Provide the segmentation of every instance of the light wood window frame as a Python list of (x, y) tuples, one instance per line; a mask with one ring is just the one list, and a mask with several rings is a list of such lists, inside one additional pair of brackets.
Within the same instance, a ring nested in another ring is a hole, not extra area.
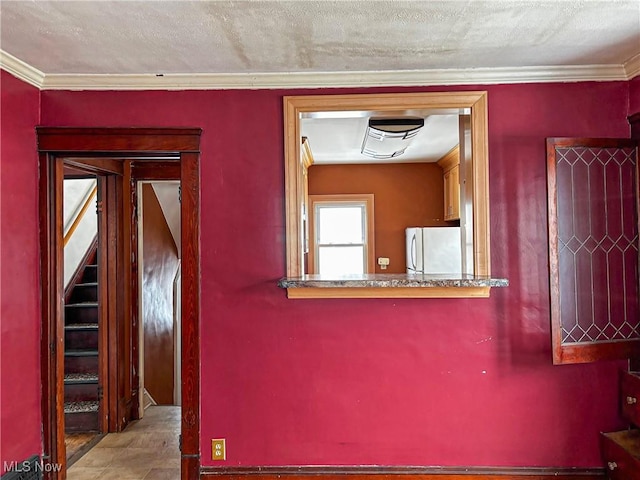
[(317, 247), (317, 242), (315, 228), (315, 205), (319, 203), (333, 205), (342, 204), (346, 205), (350, 204), (365, 205), (365, 223), (366, 231), (365, 233), (364, 256), (366, 260), (365, 265), (367, 270), (364, 274), (375, 273), (375, 258), (374, 231), (374, 194), (344, 194), (342, 195), (309, 195), (309, 236), (310, 240), (309, 257), (309, 263), (312, 275), (318, 271), (316, 251)]
[[(286, 205), (286, 277), (301, 278), (304, 268), (304, 240), (303, 213), (305, 202), (306, 179), (300, 162), (302, 149), (300, 118), (301, 114), (319, 111), (344, 111), (355, 110), (390, 111), (417, 109), (452, 109), (469, 112), (471, 128), (472, 164), (471, 172), (473, 208), (473, 229), (474, 275), (480, 277), (490, 277), (488, 136), (487, 91), (459, 91), (447, 92), (384, 94), (328, 95), (284, 96), (285, 189)], [(404, 288), (386, 287), (374, 289), (369, 292), (342, 292), (334, 297), (348, 297), (359, 298), (363, 296), (384, 298), (395, 297), (467, 297), (488, 296), (488, 288), (482, 287), (482, 292), (474, 288), (464, 290), (456, 287), (444, 287), (437, 292), (429, 289), (415, 288), (408, 295)], [(332, 292), (315, 289), (318, 297), (334, 296)], [(314, 295), (311, 288), (306, 288), (306, 299)]]

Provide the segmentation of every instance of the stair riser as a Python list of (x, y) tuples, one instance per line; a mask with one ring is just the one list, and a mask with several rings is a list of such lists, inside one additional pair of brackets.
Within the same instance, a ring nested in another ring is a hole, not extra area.
[(95, 384), (65, 384), (65, 394), (64, 398), (65, 402), (98, 401), (98, 385), (94, 383)]
[(98, 307), (65, 307), (65, 324), (69, 325), (81, 323), (98, 323)]
[[(69, 328), (65, 328), (65, 355), (64, 366), (65, 376), (72, 374), (89, 374), (97, 379), (99, 363), (97, 354), (87, 354), (87, 350), (98, 351), (99, 333), (97, 328), (99, 314), (97, 305), (88, 305), (74, 306), (76, 304), (97, 303), (98, 289), (96, 285), (82, 285), (97, 282), (97, 265), (87, 265), (80, 281), (73, 290), (64, 311), (65, 315), (64, 324)], [(68, 407), (74, 410), (87, 408), (79, 402), (99, 402), (98, 383), (83, 376), (85, 381), (81, 383), (71, 375), (67, 380), (64, 386), (65, 411)], [(84, 432), (100, 430), (99, 411), (73, 411), (65, 414), (65, 432)], [(82, 324), (94, 324), (90, 328)], [(78, 324), (76, 328), (68, 327)]]
[(84, 357), (80, 356), (81, 357), (65, 357), (65, 365), (64, 363), (65, 373), (69, 374), (74, 373), (93, 373), (97, 374), (98, 370), (98, 356), (88, 356)]
[(99, 419), (98, 412), (89, 412), (87, 413), (69, 413), (65, 414), (65, 431), (68, 432), (95, 431), (99, 431)]
[(87, 265), (85, 269), (84, 273), (82, 277), (82, 282), (85, 283), (96, 282), (97, 280), (97, 266), (93, 265)]
[(65, 333), (65, 348), (69, 350), (78, 349), (91, 349), (98, 350), (98, 341), (99, 337), (97, 329), (92, 330), (67, 330)]
[(89, 285), (90, 286), (78, 285), (74, 287), (69, 303), (95, 302), (97, 302), (98, 291), (97, 286)]

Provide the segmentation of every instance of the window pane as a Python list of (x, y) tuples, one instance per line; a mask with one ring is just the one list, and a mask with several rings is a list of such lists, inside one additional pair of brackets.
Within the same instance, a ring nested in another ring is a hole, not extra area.
[(364, 243), (363, 220), (364, 209), (360, 206), (339, 207), (333, 206), (324, 206), (318, 205), (316, 209), (318, 234), (317, 234), (319, 244), (335, 244)]
[(332, 276), (350, 274), (364, 274), (364, 246), (350, 246), (348, 247), (318, 247), (318, 257), (319, 274), (326, 275)]

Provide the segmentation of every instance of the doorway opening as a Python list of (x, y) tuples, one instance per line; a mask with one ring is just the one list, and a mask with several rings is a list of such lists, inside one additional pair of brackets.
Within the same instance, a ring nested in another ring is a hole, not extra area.
[[(98, 335), (103, 347), (98, 356), (100, 387), (100, 427), (103, 433), (121, 431), (140, 416), (140, 322), (138, 306), (136, 211), (136, 181), (147, 173), (160, 170), (166, 179), (179, 180), (182, 186), (179, 210), (184, 221), (180, 228), (180, 271), (178, 292), (180, 300), (179, 384), (180, 410), (180, 475), (183, 480), (198, 479), (200, 465), (199, 442), (199, 194), (199, 129), (125, 129), (49, 128), (38, 127), (37, 131), (40, 160), (40, 202), (43, 332), (41, 345), (43, 441), (45, 462), (66, 466), (64, 405), (65, 349), (63, 250), (63, 185), (65, 164), (95, 174), (98, 183), (99, 233), (98, 283), (99, 327), (105, 325)], [(66, 479), (66, 467), (60, 473), (48, 472), (48, 479)]]
[[(179, 479), (180, 459), (179, 449), (181, 388), (180, 297), (180, 180), (137, 181), (138, 161), (134, 161), (132, 171), (135, 193), (134, 224), (132, 228), (133, 239), (137, 238), (136, 263), (132, 274), (137, 276), (137, 293), (131, 305), (138, 310), (138, 368), (139, 394), (138, 411), (122, 432), (101, 434), (98, 424), (99, 399), (94, 396), (82, 398), (78, 405), (87, 409), (95, 398), (96, 413), (69, 413), (67, 358), (65, 356), (65, 437), (68, 474), (73, 478), (80, 476), (94, 478), (109, 470), (111, 475), (125, 474), (129, 477), (142, 479), (152, 475)], [(65, 339), (69, 338), (69, 311), (73, 305), (65, 305)], [(96, 257), (89, 244), (87, 256), (89, 262)], [(74, 290), (88, 288), (83, 284), (78, 284)], [(171, 163), (164, 162), (159, 168), (171, 167)], [(71, 195), (65, 195), (65, 211), (69, 208), (66, 203)], [(67, 183), (72, 183), (65, 178), (65, 191), (70, 190)], [(69, 343), (65, 341), (65, 353), (70, 349)], [(79, 228), (75, 231), (82, 237), (83, 229)], [(101, 300), (95, 294), (88, 300)], [(94, 222), (96, 234), (100, 222)], [(81, 299), (80, 295), (74, 293), (71, 297)], [(105, 357), (102, 348), (98, 357)], [(86, 269), (91, 272), (92, 266), (87, 264)], [(65, 264), (67, 260), (67, 245), (65, 251)], [(81, 238), (74, 242), (80, 245)], [(85, 220), (82, 225), (91, 223)]]
[(180, 184), (178, 180), (150, 181), (137, 182), (138, 291), (139, 327), (140, 350), (139, 355), (140, 388), (139, 417), (143, 418), (145, 409), (153, 405), (174, 406), (179, 407), (181, 399), (181, 383), (180, 379), (181, 349), (180, 339), (181, 319), (180, 278), (181, 274), (180, 257)]
[(102, 401), (102, 387), (104, 376), (100, 368), (100, 358), (105, 352), (100, 333), (105, 327), (101, 320), (101, 300), (98, 270), (99, 262), (98, 180), (95, 174), (70, 165), (64, 165), (63, 199), (64, 315), (64, 415), (66, 458), (69, 467), (89, 449), (98, 442), (105, 427), (103, 420), (105, 411)]
[[(138, 414), (132, 413), (132, 419), (142, 419), (151, 406), (151, 416), (143, 424), (125, 427), (126, 439), (116, 433), (108, 433), (107, 413), (102, 394), (107, 375), (99, 366), (107, 362), (108, 350), (100, 338), (106, 326), (100, 311), (104, 297), (108, 296), (109, 285), (103, 288), (98, 272), (104, 267), (99, 256), (105, 247), (101, 242), (99, 216), (107, 214), (102, 207), (95, 175), (85, 174), (67, 166), (65, 170), (64, 189), (65, 338), (64, 407), (66, 459), (68, 469), (78, 462), (71, 472), (80, 471), (89, 475), (98, 474), (106, 466), (116, 468), (138, 467), (141, 475), (145, 473), (132, 454), (149, 457), (152, 446), (158, 453), (157, 466), (150, 460), (147, 465), (154, 470), (175, 475), (179, 464), (178, 438), (180, 431), (181, 374), (180, 309), (180, 180), (138, 181), (134, 178), (137, 200), (132, 231), (138, 240), (136, 259), (138, 292), (132, 303), (138, 310), (138, 353), (139, 391)], [(120, 447), (128, 455), (116, 455), (109, 463), (104, 459), (102, 447), (115, 454)], [(132, 172), (136, 176), (138, 162), (134, 162)], [(165, 162), (160, 168), (172, 165)]]

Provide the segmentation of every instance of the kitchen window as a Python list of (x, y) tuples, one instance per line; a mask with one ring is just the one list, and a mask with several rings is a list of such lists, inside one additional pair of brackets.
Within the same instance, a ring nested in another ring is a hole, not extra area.
[(311, 247), (309, 253), (310, 272), (324, 276), (331, 277), (353, 274), (374, 273), (373, 222), (373, 195), (309, 195), (310, 231)]

